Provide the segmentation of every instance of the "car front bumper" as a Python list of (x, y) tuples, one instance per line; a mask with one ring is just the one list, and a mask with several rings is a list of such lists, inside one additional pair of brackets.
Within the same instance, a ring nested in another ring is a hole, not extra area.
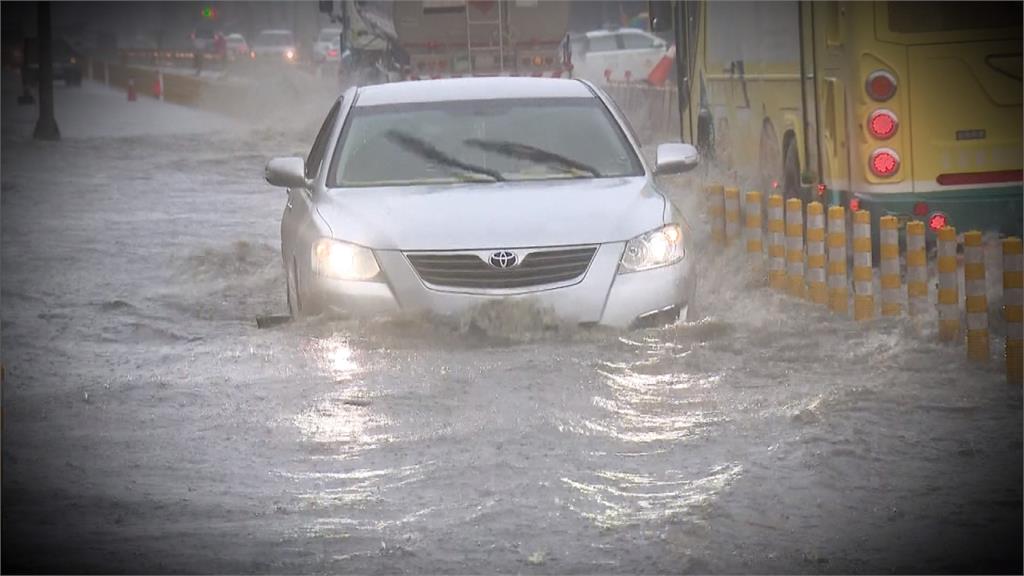
[(374, 251), (386, 281), (365, 282), (336, 280), (320, 277), (314, 278), (313, 287), (323, 304), (336, 311), (355, 316), (368, 316), (400, 312), (427, 313), (442, 315), (456, 315), (488, 302), (506, 300), (529, 300), (540, 307), (551, 309), (559, 318), (580, 323), (594, 323), (617, 327), (628, 327), (651, 317), (664, 317), (666, 309), (682, 312), (689, 305), (695, 286), (693, 259), (689, 254), (676, 264), (645, 271), (622, 274), (618, 273), (619, 262), (625, 246), (624, 241), (600, 245), (584, 275), (573, 284), (554, 288), (535, 287), (527, 291), (492, 291), (484, 293), (428, 287), (420, 278), (404, 254), (399, 251)]

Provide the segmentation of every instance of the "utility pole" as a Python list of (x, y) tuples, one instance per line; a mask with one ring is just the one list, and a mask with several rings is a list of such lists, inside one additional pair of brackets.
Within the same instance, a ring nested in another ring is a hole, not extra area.
[(37, 49), (39, 68), (38, 80), (39, 84), (39, 114), (33, 137), (39, 140), (60, 140), (60, 133), (54, 116), (53, 95), (52, 51), (51, 33), (50, 2), (41, 1), (37, 3), (38, 45)]

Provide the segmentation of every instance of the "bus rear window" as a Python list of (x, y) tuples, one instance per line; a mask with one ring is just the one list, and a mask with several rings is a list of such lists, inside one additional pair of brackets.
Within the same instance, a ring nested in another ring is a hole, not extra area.
[(888, 3), (888, 24), (891, 31), (897, 33), (926, 33), (994, 29), (1019, 26), (1022, 19), (1022, 3), (1014, 1), (1010, 2), (980, 2), (966, 1), (932, 2), (902, 1)]

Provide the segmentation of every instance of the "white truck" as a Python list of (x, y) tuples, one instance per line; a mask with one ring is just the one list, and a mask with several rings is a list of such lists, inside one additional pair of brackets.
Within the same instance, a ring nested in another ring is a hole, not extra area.
[(569, 0), (423, 0), (393, 2), (392, 18), (397, 43), (405, 57), (402, 68), (404, 79), (423, 79), (466, 76), (523, 76), (568, 77), (571, 72), (571, 54), (567, 35), (570, 9)]

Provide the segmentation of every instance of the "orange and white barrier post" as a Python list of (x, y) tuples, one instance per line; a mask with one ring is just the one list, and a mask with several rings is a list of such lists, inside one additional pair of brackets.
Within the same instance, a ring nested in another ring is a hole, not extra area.
[(966, 341), (968, 359), (976, 361), (987, 361), (989, 357), (988, 313), (987, 290), (985, 275), (984, 250), (981, 231), (970, 231), (964, 234), (964, 259), (965, 303), (967, 332)]
[(828, 215), (828, 275), (829, 307), (835, 313), (844, 315), (848, 314), (848, 293), (846, 240), (845, 219), (845, 209), (841, 206), (834, 206), (829, 208)]
[(955, 228), (947, 226), (940, 229), (937, 234), (938, 299), (939, 337), (940, 341), (953, 341), (957, 339), (960, 328), (960, 318), (957, 271), (957, 245)]
[(807, 204), (807, 277), (809, 297), (814, 303), (828, 305), (828, 291), (826, 281), (825, 225), (824, 206), (819, 202), (815, 201)]
[(795, 297), (803, 297), (805, 293), (804, 274), (803, 227), (803, 211), (802, 200), (795, 198), (786, 200), (786, 225), (785, 229), (786, 241), (786, 250), (787, 292)]
[(907, 222), (906, 230), (907, 254), (906, 253), (908, 310), (910, 315), (915, 316), (925, 313), (928, 305), (927, 270), (925, 236), (925, 226), (923, 222), (917, 221)]
[(713, 242), (718, 245), (724, 245), (726, 240), (725, 229), (725, 216), (724, 193), (722, 184), (712, 184), (707, 186), (708, 200), (708, 212), (711, 222), (711, 230)]
[(871, 320), (874, 316), (873, 279), (870, 212), (863, 210), (857, 210), (853, 216), (853, 253), (854, 309), (854, 319), (858, 321)]
[(900, 275), (898, 219), (894, 216), (881, 216), (880, 221), (880, 274), (881, 312), (882, 316), (898, 316), (902, 311), (902, 283)]
[(1005, 356), (1007, 381), (1011, 384), (1024, 384), (1024, 323), (1024, 263), (1022, 259), (1022, 239), (1015, 237), (1003, 239), (1003, 293), (1006, 328)]
[(769, 266), (769, 283), (770, 287), (781, 291), (785, 289), (786, 284), (785, 247), (785, 230), (783, 200), (782, 196), (773, 193), (768, 199), (768, 244)]
[(746, 243), (746, 252), (757, 275), (763, 277), (764, 264), (763, 259), (762, 226), (762, 196), (760, 191), (748, 191), (745, 196), (745, 209), (744, 232)]
[(724, 189), (725, 230), (726, 244), (731, 245), (738, 241), (740, 234), (740, 212), (739, 189), (734, 187), (729, 187)]

